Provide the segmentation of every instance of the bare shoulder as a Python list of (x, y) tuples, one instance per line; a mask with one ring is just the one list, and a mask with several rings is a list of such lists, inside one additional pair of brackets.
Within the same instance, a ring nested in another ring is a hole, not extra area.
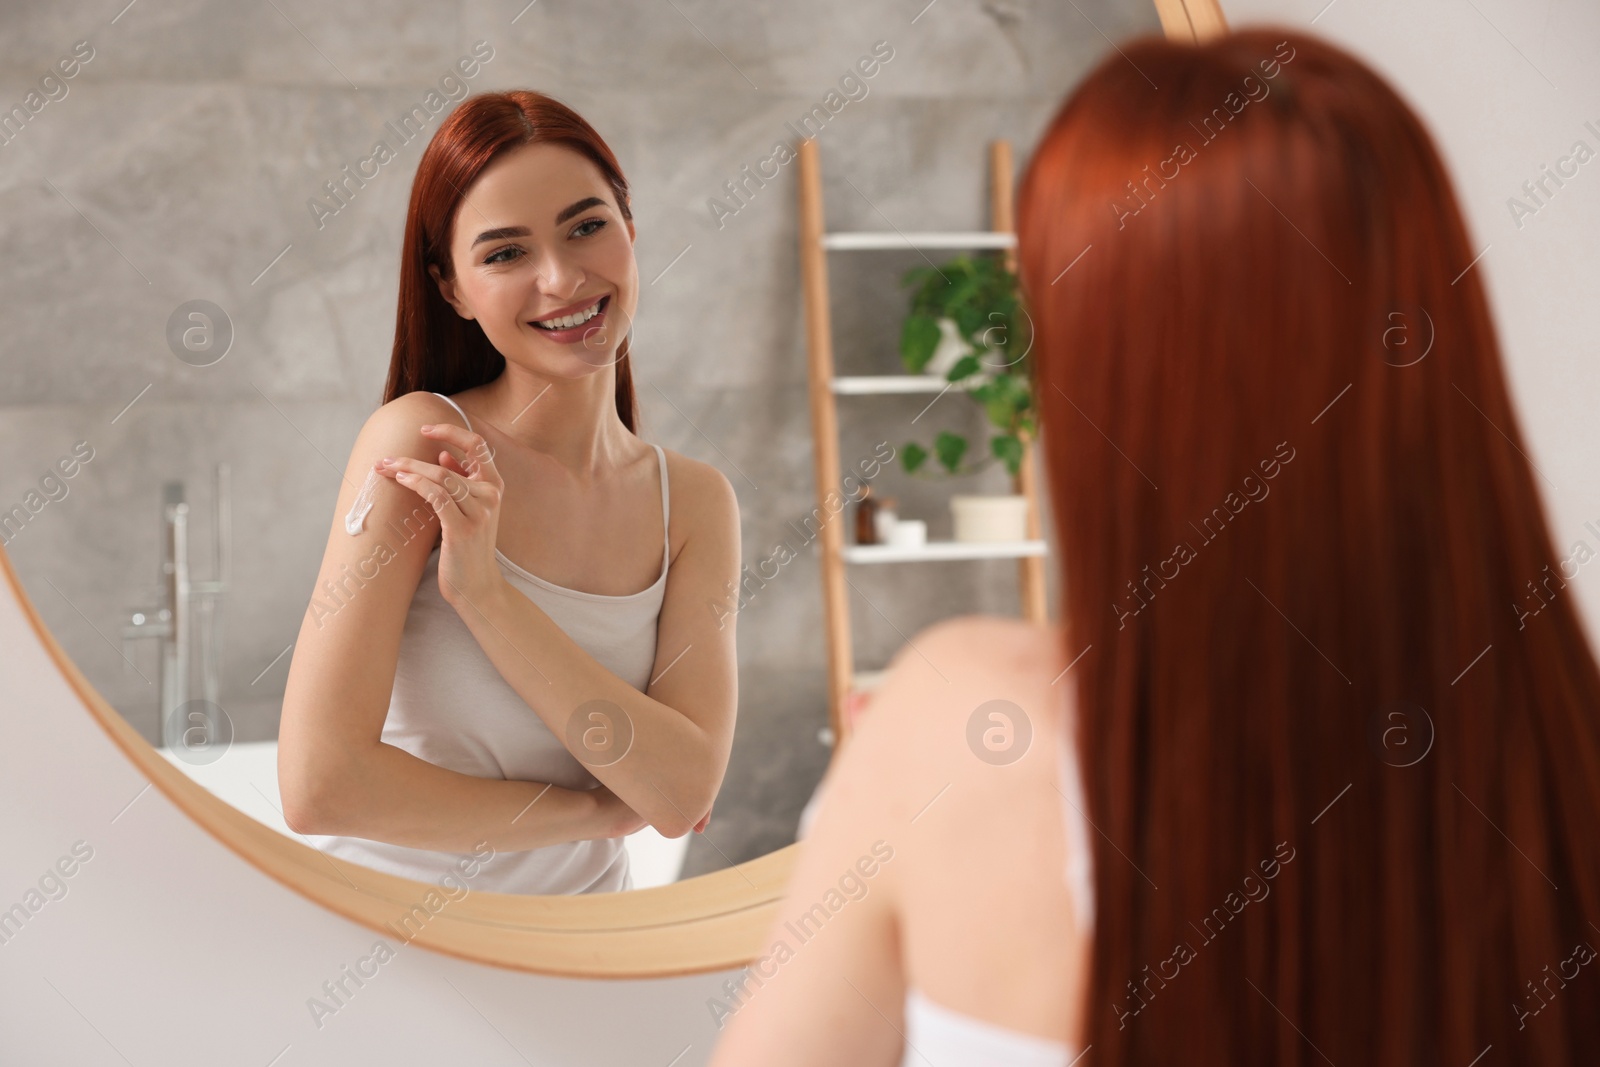
[(1059, 624), (1041, 625), (1019, 618), (969, 613), (943, 620), (920, 631), (892, 658), (880, 694), (872, 701), (875, 709), (884, 712), (887, 719), (912, 715), (925, 723), (929, 716), (959, 715), (972, 710), (974, 700), (1027, 698), (1033, 704), (1062, 667), (1063, 635)]
[(686, 506), (738, 504), (732, 485), (727, 477), (715, 466), (663, 447), (662, 452), (667, 458), (669, 483), (673, 503), (683, 502)]
[[(840, 756), (840, 778), (858, 778), (856, 790), (876, 797), (886, 818), (909, 817), (941, 789), (969, 779), (985, 788), (1017, 789), (1024, 775), (987, 773), (995, 767), (1016, 764), (1034, 773), (1049, 774), (1047, 745), (1034, 744), (1034, 737), (1056, 728), (1061, 687), (1050, 684), (1062, 668), (1062, 633), (1057, 625), (1042, 626), (1019, 619), (982, 615), (964, 615), (941, 621), (918, 632), (895, 654)], [(1018, 745), (1016, 760), (1007, 760), (993, 748), (997, 739)]]
[(384, 455), (401, 454), (436, 461), (439, 446), (421, 433), (420, 427), (426, 424), (447, 422), (464, 428), (465, 422), (452, 405), (441, 397), (425, 390), (418, 390), (398, 397), (382, 405), (369, 416), (363, 426), (352, 454), (352, 460), (368, 464)]
[[(383, 404), (368, 416), (352, 446), (336, 504), (330, 549), (348, 547), (340, 531), (361, 487), (366, 483), (376, 460), (386, 457), (407, 457), (436, 463), (442, 446), (420, 432), (424, 424), (447, 422), (464, 427), (463, 419), (445, 399), (426, 391), (414, 391)], [(438, 523), (430, 508), (410, 491), (382, 479), (374, 488), (374, 505), (358, 542), (376, 538), (376, 531), (391, 520), (432, 527)]]
[(926, 628), (923, 632), (928, 642), (941, 650), (963, 650), (967, 655), (968, 669), (977, 672), (995, 672), (1006, 674), (1039, 669), (1043, 661), (1058, 654), (1062, 646), (1063, 634), (1059, 624), (1041, 625), (1019, 617), (978, 614), (965, 614), (943, 620)]
[(707, 536), (721, 542), (726, 540), (730, 533), (737, 544), (739, 525), (739, 502), (729, 479), (716, 467), (663, 447), (662, 451), (666, 458), (672, 523), (680, 532), (680, 545)]

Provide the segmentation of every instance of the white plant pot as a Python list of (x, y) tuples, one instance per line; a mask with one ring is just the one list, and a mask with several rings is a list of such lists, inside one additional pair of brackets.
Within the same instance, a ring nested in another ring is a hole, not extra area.
[(952, 495), (950, 502), (954, 523), (954, 539), (959, 542), (1021, 541), (1027, 539), (1028, 497), (1018, 494), (1005, 495)]
[(958, 325), (949, 317), (940, 317), (937, 321), (941, 334), (941, 339), (923, 370), (924, 374), (943, 379), (959, 360), (974, 351), (971, 345), (961, 336)]
[(989, 367), (993, 364), (986, 358), (993, 350), (987, 347), (976, 349), (962, 337), (957, 322), (947, 317), (942, 317), (937, 320), (941, 333), (941, 339), (923, 370), (923, 374), (943, 380), (961, 359), (969, 355), (976, 355), (980, 364), (979, 371), (963, 381), (970, 386), (981, 384), (991, 379), (993, 374)]

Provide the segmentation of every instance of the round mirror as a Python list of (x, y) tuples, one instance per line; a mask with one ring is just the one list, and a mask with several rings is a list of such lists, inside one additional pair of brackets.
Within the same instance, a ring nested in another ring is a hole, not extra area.
[[(991, 72), (930, 70), (938, 9), (825, 43), (799, 23), (785, 29), (805, 64), (706, 47), (719, 28), (668, 7), (649, 13), (649, 51), (578, 56), (588, 23), (539, 7), (466, 34), (450, 8), (401, 60), (363, 26), (363, 53), (339, 52), (336, 26), (298, 26), (305, 54), (269, 57), (273, 90), (234, 70), (199, 71), (130, 124), (101, 124), (110, 96), (151, 77), (116, 42), (141, 30), (114, 21), (51, 49), (29, 125), (7, 141), (18, 183), (9, 244), (30, 263), (8, 302), (9, 342), (0, 364), (10, 462), (0, 480), (0, 559), (12, 588), (87, 707), (157, 788), (260, 869), (353, 919), (452, 954), (545, 973), (639, 977), (737, 966), (755, 953), (848, 709), (911, 631), (954, 612), (1018, 613), (1015, 556), (908, 574), (881, 566), (849, 582), (856, 626), (842, 636), (822, 608), (821, 542), (859, 543), (851, 510), (869, 481), (935, 540), (950, 529), (949, 495), (1009, 484), (999, 471), (932, 487), (907, 476), (896, 450), (943, 427), (924, 417), (941, 390), (840, 409), (840, 425), (818, 428), (802, 308), (795, 199), (801, 139), (822, 144), (829, 231), (986, 230), (987, 142), (1006, 138), (1023, 149), (1110, 37), (1156, 28), (1148, 3), (1039, 15), (1035, 34), (999, 19), (993, 47), (1016, 69), (1006, 108), (983, 110), (959, 139), (939, 133), (942, 163), (910, 185), (881, 156), (924, 148), (908, 102), (923, 94), (992, 98)], [(934, 265), (924, 250), (837, 261), (831, 292), (841, 375), (898, 371), (908, 270)], [(846, 484), (816, 485), (813, 450), (823, 429)], [(950, 424), (981, 441), (982, 412), (944, 400)], [(240, 30), (200, 20), (169, 31), (195, 44)], [(1191, 36), (1190, 16), (1178, 1), (1157, 5), (1171, 32)], [(727, 95), (754, 71), (764, 84), (744, 102)], [(563, 98), (498, 87), (559, 86)]]

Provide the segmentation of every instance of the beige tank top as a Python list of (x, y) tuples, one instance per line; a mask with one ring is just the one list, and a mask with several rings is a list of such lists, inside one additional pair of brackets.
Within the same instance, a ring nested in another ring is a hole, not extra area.
[[(435, 547), (422, 574), (404, 625), (392, 695), (380, 739), (438, 766), (479, 777), (542, 782), (570, 789), (593, 789), (600, 783), (502, 677), (438, 588), (439, 547)], [(480, 854), (431, 851), (349, 836), (307, 835), (306, 840), (324, 852), (385, 872), (425, 882), (478, 867), (468, 885), (475, 890), (516, 894), (570, 894), (619, 891), (632, 888), (623, 838), (584, 840), (525, 851), (498, 853), (484, 863)], [(571, 638), (602, 665), (642, 692), (648, 687), (655, 658), (658, 619), (666, 587), (670, 540), (664, 539), (662, 573), (652, 585), (631, 595), (613, 596), (578, 591), (551, 583), (518, 566), (497, 550), (495, 555), (509, 583), (530, 598)], [(658, 458), (664, 531), (670, 515), (666, 459), (660, 445), (654, 445)], [(453, 399), (445, 396), (470, 428), (471, 422)]]

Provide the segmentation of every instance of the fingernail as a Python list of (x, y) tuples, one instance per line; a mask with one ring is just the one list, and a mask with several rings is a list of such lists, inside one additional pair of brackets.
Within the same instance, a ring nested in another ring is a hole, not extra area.
[(393, 461), (392, 457), (383, 457), (377, 461), (377, 466), (385, 466), (390, 465)]
[(436, 424), (425, 424), (420, 427), (421, 431), (425, 432), (433, 429)]

